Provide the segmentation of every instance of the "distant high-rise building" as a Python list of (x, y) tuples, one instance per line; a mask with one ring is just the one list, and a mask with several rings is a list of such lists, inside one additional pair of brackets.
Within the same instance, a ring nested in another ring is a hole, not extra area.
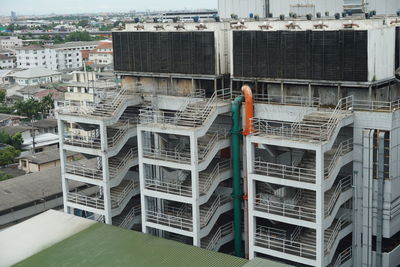
[(17, 20), (17, 15), (15, 11), (11, 11), (11, 22), (15, 22), (16, 18)]

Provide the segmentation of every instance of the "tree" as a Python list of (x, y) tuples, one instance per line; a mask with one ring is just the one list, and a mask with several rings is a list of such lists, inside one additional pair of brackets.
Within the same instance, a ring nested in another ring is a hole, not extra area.
[(1, 150), (0, 151), (0, 166), (5, 166), (14, 163), (16, 156), (17, 158), (20, 154), (20, 151), (11, 146), (7, 146), (5, 149)]
[(3, 102), (5, 101), (6, 95), (6, 91), (1, 89), (0, 89), (0, 102), (4, 103)]
[(15, 149), (20, 150), (21, 150), (23, 142), (22, 134), (20, 133), (18, 133), (13, 136), (3, 131), (0, 131), (0, 143), (2, 144), (6, 144), (14, 147)]
[(31, 98), (27, 99), (29, 100), (22, 101), (20, 100), (16, 102), (15, 107), (16, 112), (20, 115), (25, 116), (30, 120), (34, 118), (38, 119), (39, 118), (40, 118), (39, 114), (42, 110), (42, 104), (38, 100)]
[(89, 21), (87, 20), (80, 20), (76, 25), (78, 26), (85, 27), (89, 25)]
[(52, 97), (54, 95), (50, 94), (44, 97), (43, 98), (40, 103), (41, 107), (41, 111), (43, 114), (47, 114), (51, 111), (50, 110), (54, 109), (54, 101)]
[(22, 134), (20, 132), (11, 137), (11, 144), (14, 148), (18, 150), (22, 150), (22, 146), (24, 139), (23, 141)]
[(79, 41), (92, 41), (93, 39), (88, 32), (84, 31), (85, 32), (74, 32), (66, 36), (65, 40), (66, 42)]

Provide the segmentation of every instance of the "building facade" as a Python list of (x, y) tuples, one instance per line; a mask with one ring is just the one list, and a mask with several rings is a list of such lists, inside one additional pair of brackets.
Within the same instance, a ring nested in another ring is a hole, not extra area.
[[(85, 110), (73, 105), (67, 105), (58, 112), (61, 143), (65, 211), (85, 210), (105, 217), (105, 222), (111, 224), (118, 213), (112, 199), (120, 195), (115, 191), (123, 181), (112, 165), (117, 154), (128, 149), (137, 150), (137, 161), (131, 165), (120, 159), (122, 174), (129, 167), (136, 166), (140, 199), (133, 199), (141, 208), (141, 228), (143, 232), (213, 250), (232, 252), (234, 246), (237, 256), (273, 258), (295, 265), (316, 266), (396, 266), (400, 251), (398, 215), (398, 140), (397, 136), (400, 86), (396, 76), (400, 51), (400, 24), (394, 16), (383, 19), (315, 20), (249, 22), (239, 25), (227, 23), (192, 23), (167, 25), (154, 23), (127, 25), (125, 31), (113, 33), (114, 70), (122, 78), (122, 86), (113, 97), (105, 97), (91, 108)], [(98, 156), (94, 169), (65, 163), (65, 154), (68, 149)], [(99, 186), (99, 194), (90, 196), (72, 193), (68, 188), (69, 179)], [(66, 127), (68, 122), (78, 123), (79, 127), (91, 133), (92, 139), (77, 138)], [(243, 132), (233, 127), (238, 121), (230, 115), (243, 99)], [(231, 142), (231, 135), (242, 133), (244, 142)], [(137, 120), (137, 126), (129, 126), (134, 116)]]
[(72, 42), (68, 43), (48, 46), (42, 46), (34, 45), (21, 47), (16, 50), (16, 59), (18, 68), (28, 68), (41, 67), (53, 70), (78, 69), (83, 67), (83, 63), (82, 56), (80, 51), (93, 49), (97, 46), (98, 42)]

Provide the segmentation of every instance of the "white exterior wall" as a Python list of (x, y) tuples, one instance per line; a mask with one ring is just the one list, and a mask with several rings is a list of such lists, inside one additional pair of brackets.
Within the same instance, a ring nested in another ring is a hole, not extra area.
[(0, 48), (3, 48), (10, 49), (18, 47), (22, 47), (23, 43), (23, 41), (17, 37), (11, 36), (9, 38), (5, 39), (0, 39)]
[(7, 59), (0, 59), (0, 68), (3, 69), (10, 69), (15, 68), (15, 58), (9, 58)]
[(113, 62), (113, 55), (108, 53), (90, 53), (89, 56), (89, 61), (91, 61), (95, 64), (105, 65), (112, 64)]
[(17, 64), (17, 68), (25, 68), (42, 67), (47, 68), (53, 70), (61, 70), (73, 68), (81, 68), (83, 64), (82, 56), (80, 50), (88, 50), (92, 49), (96, 47), (96, 45), (83, 45), (81, 46), (65, 48), (47, 48), (32, 50), (16, 50)]
[(242, 18), (248, 18), (250, 13), (252, 13), (261, 17), (266, 17), (266, 3), (270, 0), (218, 0), (218, 10), (220, 18), (230, 18), (231, 14), (235, 14)]
[(15, 78), (15, 80), (17, 84), (26, 86), (27, 85), (33, 85), (44, 84), (48, 83), (59, 82), (61, 79), (61, 75), (58, 74), (56, 75), (42, 77), (28, 78)]
[(57, 55), (54, 49), (44, 48), (39, 50), (17, 50), (16, 52), (17, 68), (27, 68), (42, 67), (47, 68), (53, 70), (57, 70), (58, 68), (57, 59)]
[(386, 15), (391, 15), (396, 14), (396, 11), (400, 9), (400, 1), (398, 0), (368, 0), (368, 5), (366, 5), (366, 12), (370, 11), (375, 10), (377, 14), (377, 15), (388, 14)]
[[(221, 18), (230, 18), (232, 13), (239, 16), (239, 18), (248, 18), (250, 13), (256, 14), (262, 17), (266, 17), (267, 13), (272, 13), (274, 18), (282, 14), (288, 16), (290, 12), (293, 12), (302, 15), (311, 14), (315, 16), (317, 12), (324, 14), (327, 10), (331, 14), (343, 11), (343, 0), (268, 0), (218, 0), (218, 10)], [(302, 6), (300, 8), (296, 5)]]
[(395, 30), (394, 26), (389, 28), (385, 28), (373, 29), (368, 31), (368, 80), (371, 81), (381, 80), (390, 78), (394, 76), (395, 60)]

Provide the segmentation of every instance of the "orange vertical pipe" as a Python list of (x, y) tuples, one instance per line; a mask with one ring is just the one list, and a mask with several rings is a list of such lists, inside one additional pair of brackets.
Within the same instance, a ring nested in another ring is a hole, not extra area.
[(254, 128), (253, 124), (252, 119), (254, 116), (254, 112), (253, 97), (251, 88), (247, 85), (244, 85), (241, 89), (245, 97), (245, 111), (246, 115), (245, 122), (245, 128), (242, 134), (245, 136), (247, 136), (253, 133), (254, 132)]

